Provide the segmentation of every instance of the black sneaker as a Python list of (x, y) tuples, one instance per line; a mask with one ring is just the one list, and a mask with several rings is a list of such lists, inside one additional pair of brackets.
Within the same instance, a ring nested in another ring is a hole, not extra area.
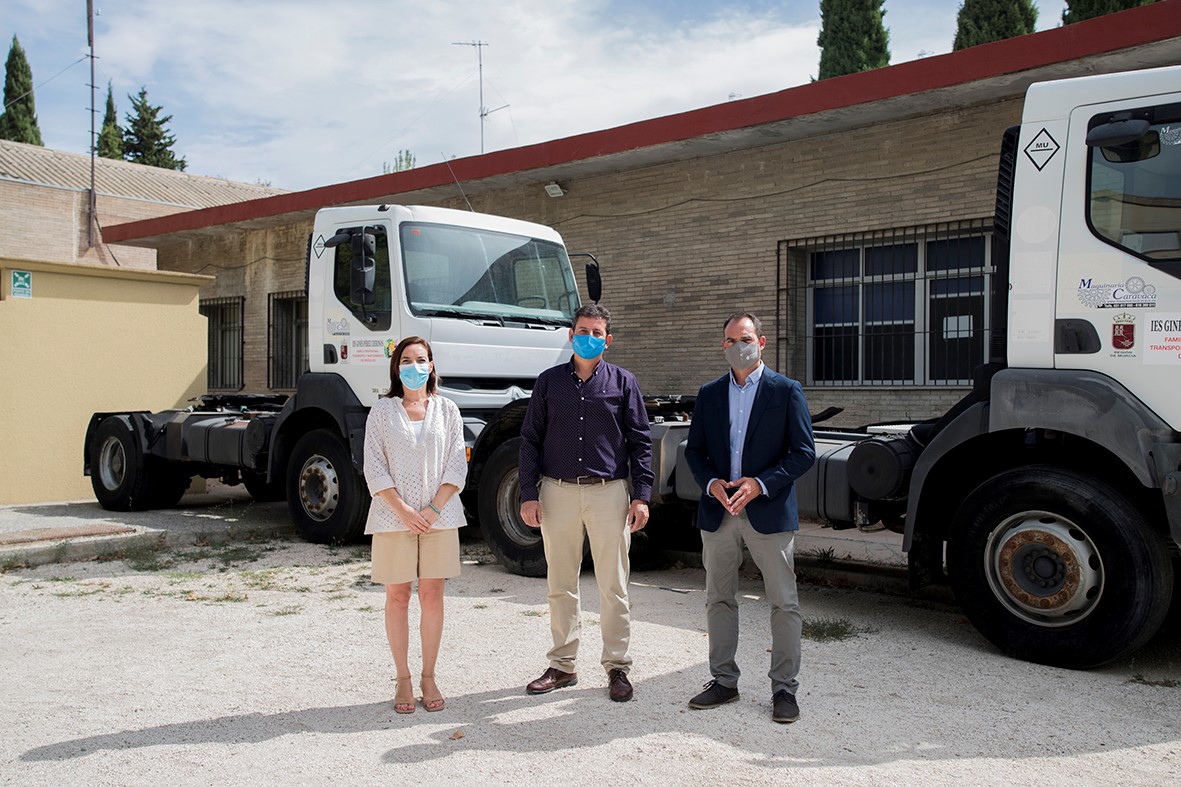
[(711, 680), (704, 686), (704, 690), (689, 701), (689, 707), (693, 709), (707, 709), (738, 700), (739, 693), (736, 687), (725, 687), (716, 680)]
[(773, 708), (773, 721), (780, 723), (791, 723), (799, 720), (799, 708), (795, 696), (784, 689), (775, 693), (772, 698)]

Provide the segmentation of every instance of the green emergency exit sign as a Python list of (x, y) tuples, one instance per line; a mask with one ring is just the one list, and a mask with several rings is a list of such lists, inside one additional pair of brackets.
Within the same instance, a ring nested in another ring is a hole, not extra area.
[(11, 270), (11, 294), (13, 298), (32, 298), (32, 273), (28, 271)]

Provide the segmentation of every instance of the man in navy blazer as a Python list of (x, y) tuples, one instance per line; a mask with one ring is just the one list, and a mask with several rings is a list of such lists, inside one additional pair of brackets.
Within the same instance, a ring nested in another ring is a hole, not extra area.
[(767, 597), (771, 605), (772, 652), (771, 665), (773, 720), (785, 724), (799, 719), (797, 695), (800, 660), (801, 621), (794, 568), (794, 535), (799, 526), (794, 482), (813, 465), (815, 454), (809, 411), (800, 383), (766, 368), (760, 357), (767, 343), (758, 318), (749, 312), (733, 313), (724, 323), (723, 353), (732, 370), (725, 375), (700, 387), (687, 440), (686, 461), (703, 492), (696, 521), (702, 533), (711, 680), (689, 704), (692, 709), (707, 709), (738, 699), (739, 669), (736, 660), (739, 626), (737, 593), (744, 543), (762, 574)]

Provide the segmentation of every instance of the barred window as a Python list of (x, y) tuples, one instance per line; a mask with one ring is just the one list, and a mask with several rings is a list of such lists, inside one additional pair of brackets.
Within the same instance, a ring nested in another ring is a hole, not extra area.
[(208, 351), (207, 386), (210, 391), (240, 391), (243, 386), (243, 298), (217, 298), (199, 301), (199, 312), (208, 319)]
[(806, 379), (811, 386), (870, 385), (969, 385), (973, 368), (985, 362), (988, 329), (988, 287), (992, 272), (989, 261), (990, 229), (984, 219), (932, 226), (795, 241), (787, 245), (807, 267), (806, 308)]
[(308, 309), (306, 294), (302, 291), (272, 293), (269, 297), (268, 312), (268, 389), (294, 389), (300, 375), (309, 369), (307, 337)]

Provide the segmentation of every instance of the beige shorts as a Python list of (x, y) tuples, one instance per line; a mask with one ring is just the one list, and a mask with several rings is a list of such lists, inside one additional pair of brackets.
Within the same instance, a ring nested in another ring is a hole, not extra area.
[(458, 528), (446, 528), (428, 531), (425, 535), (407, 531), (384, 532), (374, 534), (372, 540), (372, 581), (381, 584), (401, 584), (420, 578), (450, 578), (460, 575), (460, 555)]

